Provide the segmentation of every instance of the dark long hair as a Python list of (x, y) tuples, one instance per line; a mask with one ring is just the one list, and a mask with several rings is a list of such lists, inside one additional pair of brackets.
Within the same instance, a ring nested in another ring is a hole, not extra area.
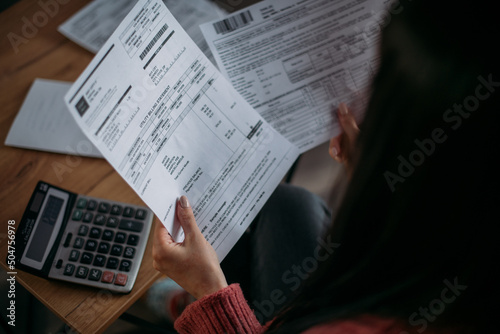
[[(340, 245), (305, 284), (300, 294), (275, 320), (269, 328), (270, 332), (296, 333), (325, 322), (368, 314), (397, 318), (416, 333), (428, 327), (472, 328), (479, 333), (492, 333), (500, 301), (498, 261), (499, 244), (497, 233), (500, 183), (498, 166), (500, 123), (500, 79), (498, 46), (499, 32), (495, 9), (486, 1), (416, 1), (400, 3), (400, 10), (382, 32), (381, 61), (378, 74), (372, 84), (372, 94), (357, 143), (358, 153), (352, 178), (328, 235)], [(426, 318), (418, 313), (429, 306), (435, 308), (432, 318)]]

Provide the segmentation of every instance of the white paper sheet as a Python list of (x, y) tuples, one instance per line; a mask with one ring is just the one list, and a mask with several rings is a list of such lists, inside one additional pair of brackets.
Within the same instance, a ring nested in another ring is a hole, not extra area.
[[(94, 0), (87, 5), (59, 26), (58, 29), (62, 34), (79, 45), (94, 53), (98, 51), (110, 36), (123, 19), (138, 1), (136, 0), (122, 0), (118, 1), (102, 0)], [(215, 63), (208, 45), (205, 40), (199, 27), (200, 24), (221, 18), (226, 13), (213, 2), (208, 0), (191, 0), (187, 1), (169, 0), (163, 0), (169, 10), (193, 40), (211, 61)]]
[(203, 24), (201, 28), (221, 71), (249, 103), (274, 127), (304, 152), (328, 140), (339, 132), (338, 121), (334, 112), (340, 102), (347, 102), (360, 120), (366, 101), (367, 89), (377, 67), (376, 46), (379, 40), (379, 29), (386, 14), (384, 0), (308, 0), (267, 0), (256, 4), (231, 15), (224, 20)]
[(100, 48), (110, 36), (122, 20), (128, 13), (138, 0), (123, 0), (117, 1), (99, 0), (92, 1), (58, 27), (58, 31), (77, 44), (96, 54)]
[(298, 156), (298, 150), (261, 118), (233, 88), (190, 39), (160, 0), (143, 0), (134, 7), (75, 83), (65, 97), (68, 107), (82, 129), (105, 157), (156, 214), (176, 240), (182, 240), (183, 234), (174, 218), (176, 199), (185, 193), (191, 202), (199, 227), (222, 260), (247, 227)]
[(5, 145), (30, 149), (84, 156), (97, 157), (101, 157), (100, 153), (84, 134), (68, 111), (63, 99), (70, 87), (72, 83), (42, 79), (36, 79), (33, 83), (10, 129), (5, 141)]

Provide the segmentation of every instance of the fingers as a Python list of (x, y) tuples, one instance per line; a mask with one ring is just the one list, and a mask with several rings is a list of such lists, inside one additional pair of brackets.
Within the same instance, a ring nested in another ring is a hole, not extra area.
[(345, 103), (340, 103), (337, 111), (339, 123), (342, 130), (340, 134), (335, 137), (331, 138), (329, 146), (329, 153), (332, 158), (338, 162), (343, 163), (348, 168), (350, 167), (351, 161), (350, 162), (354, 149), (354, 144), (360, 131), (353, 113), (348, 108)]
[(181, 196), (176, 204), (176, 217), (184, 231), (185, 237), (183, 242), (179, 243), (174, 241), (163, 226), (156, 226), (155, 233), (155, 239), (153, 245), (153, 267), (168, 276), (179, 284), (189, 293), (198, 299), (215, 292), (227, 286), (227, 282), (221, 269), (219, 264), (219, 260), (215, 251), (211, 245), (205, 240), (196, 223), (191, 206), (185, 196)]
[(159, 242), (160, 243), (169, 243), (174, 242), (173, 238), (172, 237), (165, 227), (159, 220), (155, 220), (154, 240)]
[(341, 161), (341, 140), (342, 134), (331, 138), (329, 146), (329, 153), (332, 158), (339, 162)]
[(341, 126), (343, 131), (347, 136), (350, 140), (354, 140), (357, 136), (359, 132), (359, 128), (356, 122), (356, 120), (352, 112), (350, 111), (345, 103), (339, 103), (338, 114), (339, 122)]
[(186, 240), (192, 238), (201, 233), (198, 227), (191, 207), (187, 197), (183, 195), (177, 202), (177, 208), (176, 210), (178, 219), (184, 231), (185, 236)]
[(165, 227), (159, 220), (155, 220), (155, 224), (153, 244), (152, 254), (153, 256), (153, 266), (157, 271), (162, 271), (163, 267), (162, 264), (163, 260), (169, 253), (172, 244), (175, 244), (175, 242), (170, 234)]

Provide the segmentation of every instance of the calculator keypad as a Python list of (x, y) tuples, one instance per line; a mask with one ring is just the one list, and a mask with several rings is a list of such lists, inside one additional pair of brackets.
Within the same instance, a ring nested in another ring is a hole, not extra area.
[(63, 237), (60, 248), (54, 260), (54, 267), (49, 276), (117, 291), (128, 292), (135, 281), (146, 244), (152, 221), (152, 212), (145, 208), (137, 206), (94, 198), (79, 196), (76, 201)]

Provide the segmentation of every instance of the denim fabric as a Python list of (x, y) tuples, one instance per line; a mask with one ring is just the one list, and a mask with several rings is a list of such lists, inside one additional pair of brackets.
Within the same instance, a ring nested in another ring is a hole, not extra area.
[(222, 262), (221, 265), (229, 284), (234, 283), (240, 283), (247, 300), (261, 322), (272, 319), (278, 310), (285, 306), (298, 290), (302, 282), (314, 271), (321, 260), (316, 258), (315, 250), (322, 245), (318, 238), (322, 237), (326, 229), (331, 223), (331, 213), (322, 199), (318, 196), (302, 188), (286, 184), (280, 184), (271, 196), (249, 228)]

